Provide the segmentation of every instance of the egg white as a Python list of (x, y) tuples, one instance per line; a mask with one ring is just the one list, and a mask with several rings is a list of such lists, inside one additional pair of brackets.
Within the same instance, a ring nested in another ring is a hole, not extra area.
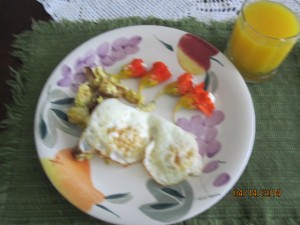
[(127, 165), (139, 162), (142, 162), (151, 177), (160, 184), (165, 185), (171, 185), (176, 184), (185, 179), (190, 175), (197, 176), (201, 174), (202, 164), (202, 158), (198, 152), (198, 145), (193, 135), (183, 130), (179, 127), (168, 121), (154, 114), (144, 112), (126, 105), (115, 99), (107, 99), (94, 109), (87, 127), (80, 138), (78, 147), (84, 153), (91, 153), (98, 152), (103, 158), (108, 158), (123, 165)]
[(144, 150), (149, 143), (150, 137), (147, 119), (148, 119), (148, 114), (135, 109), (126, 105), (115, 99), (107, 99), (94, 109), (87, 127), (80, 138), (79, 144), (79, 148), (85, 153), (97, 151), (103, 156), (111, 159), (123, 165), (126, 165), (142, 161), (144, 154)]
[(143, 163), (150, 175), (159, 183), (163, 185), (171, 185), (176, 184), (188, 177), (189, 175), (193, 175), (197, 176), (201, 174), (202, 164), (202, 158), (198, 152), (197, 143), (195, 140), (194, 136), (170, 122), (152, 114), (148, 120), (150, 125), (152, 137), (153, 140), (150, 148), (148, 145)]

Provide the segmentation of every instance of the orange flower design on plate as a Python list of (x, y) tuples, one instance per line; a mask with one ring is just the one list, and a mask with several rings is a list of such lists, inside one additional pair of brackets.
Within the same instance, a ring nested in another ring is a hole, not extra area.
[(47, 175), (50, 179), (53, 184), (62, 195), (71, 203), (78, 208), (85, 212), (90, 211), (93, 205), (95, 205), (100, 208), (118, 217), (120, 217), (112, 211), (99, 203), (103, 202), (105, 200), (113, 203), (124, 202), (128, 201), (131, 197), (129, 193), (122, 193), (106, 196), (101, 192), (94, 187), (91, 179), (90, 162), (89, 160), (81, 161), (76, 160), (73, 155), (73, 148), (66, 148), (59, 151), (56, 155), (54, 159), (43, 158), (41, 162), (45, 171)]

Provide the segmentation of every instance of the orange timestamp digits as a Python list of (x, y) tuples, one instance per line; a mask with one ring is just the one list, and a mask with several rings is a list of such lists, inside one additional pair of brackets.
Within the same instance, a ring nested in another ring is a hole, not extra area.
[(234, 189), (233, 192), (233, 196), (236, 197), (281, 197), (281, 190), (279, 189)]

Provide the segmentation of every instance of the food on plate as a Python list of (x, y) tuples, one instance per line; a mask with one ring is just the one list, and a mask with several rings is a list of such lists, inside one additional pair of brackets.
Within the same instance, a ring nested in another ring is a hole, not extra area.
[(157, 94), (155, 98), (155, 101), (161, 96), (165, 94), (167, 94), (173, 96), (181, 96), (188, 93), (192, 88), (193, 86), (193, 77), (192, 75), (188, 73), (184, 73), (178, 77), (176, 81), (169, 83), (164, 87), (162, 91)]
[(173, 110), (173, 115), (179, 110), (182, 108), (189, 109), (197, 109), (203, 112), (206, 116), (211, 116), (215, 108), (215, 105), (212, 100), (209, 94), (204, 88), (205, 83), (200, 83), (192, 88), (190, 92), (180, 97)]
[(178, 183), (186, 178), (190, 175), (200, 175), (202, 167), (202, 159), (198, 151), (198, 145), (193, 135), (183, 130), (179, 127), (168, 121), (153, 114), (144, 112), (124, 104), (116, 99), (106, 99), (94, 109), (87, 127), (80, 138), (78, 145), (79, 154), (88, 155), (98, 153), (102, 157), (124, 165), (124, 166), (139, 162), (143, 162), (146, 169), (155, 181), (163, 185), (172, 185)]
[(82, 127), (86, 127), (88, 121), (91, 113), (95, 107), (105, 99), (110, 98), (121, 98), (133, 104), (139, 104), (143, 101), (143, 97), (139, 94), (133, 90), (123, 85), (119, 80), (108, 74), (100, 67), (91, 68), (86, 66), (84, 72), (87, 77), (87, 81), (79, 86), (78, 91), (75, 97), (74, 104), (69, 110), (67, 114), (69, 122), (76, 124)]
[(180, 97), (175, 106), (173, 110), (173, 118), (178, 110), (182, 108), (189, 109), (196, 109), (202, 111), (205, 115), (210, 116), (215, 108), (215, 104), (212, 100), (209, 92), (205, 90), (205, 83), (203, 82), (199, 84), (195, 85), (193, 83), (193, 79), (192, 75), (188, 73), (183, 73), (185, 74), (180, 75), (176, 81), (171, 83), (167, 84), (161, 92), (159, 92), (155, 98), (156, 101), (161, 95), (166, 94), (174, 96), (178, 96)]
[(165, 86), (162, 93), (176, 96), (180, 96), (189, 93), (191, 89), (193, 86), (193, 77), (192, 75), (188, 73), (183, 73), (185, 74), (180, 75), (175, 82), (170, 83)]
[(138, 78), (144, 76), (147, 72), (147, 66), (143, 60), (138, 58), (135, 58), (129, 63), (122, 67), (120, 73), (115, 77), (119, 79), (134, 78)]
[(201, 175), (202, 163), (202, 158), (198, 151), (198, 146), (194, 136), (178, 127), (172, 123), (152, 114), (149, 118), (149, 122), (151, 127), (152, 143), (147, 147), (145, 157), (143, 162), (145, 167), (151, 176), (159, 183), (163, 185), (173, 185), (178, 183), (186, 178), (190, 175), (197, 176)]
[(94, 93), (98, 93), (99, 94), (93, 97), (96, 97), (101, 96), (105, 98), (123, 98), (127, 101), (134, 104), (138, 104), (141, 100), (142, 96), (125, 86), (117, 79), (112, 76), (104, 71), (102, 67), (97, 67), (93, 68), (85, 67), (85, 72), (88, 77), (89, 85)]
[(175, 113), (181, 108), (190, 109), (197, 109), (203, 112), (205, 115), (210, 116), (215, 108), (214, 102), (213, 102), (209, 93), (205, 88), (205, 83), (203, 82), (199, 84), (194, 85), (193, 80), (193, 76), (189, 73), (185, 73), (180, 75), (175, 82), (172, 82), (166, 85), (163, 90), (156, 95), (155, 102), (161, 95), (166, 94), (173, 96), (178, 96), (180, 97), (177, 103), (174, 108), (173, 113), (173, 117), (175, 117)]
[(164, 82), (168, 80), (172, 75), (169, 69), (165, 63), (159, 61), (154, 63), (153, 62), (152, 68), (141, 78), (139, 86), (139, 93), (141, 93), (144, 87), (152, 87)]
[(144, 156), (144, 151), (150, 140), (149, 128), (147, 120), (148, 120), (148, 114), (128, 106), (115, 99), (107, 99), (94, 109), (87, 127), (84, 131), (80, 139), (78, 147), (84, 153), (91, 153), (95, 152), (99, 153), (102, 157), (110, 159), (123, 165), (127, 165), (138, 162), (141, 162)]
[[(194, 86), (193, 81), (193, 76), (189, 73), (182, 73), (175, 82), (168, 83), (163, 90), (157, 94), (153, 101), (146, 104), (143, 101), (143, 97), (141, 93), (144, 87), (153, 87), (168, 80), (172, 75), (167, 66), (162, 62), (158, 61), (154, 63), (151, 69), (147, 72), (143, 60), (137, 58), (122, 67), (120, 74), (114, 76), (105, 72), (102, 67), (96, 67), (94, 68), (86, 67), (84, 71), (88, 81), (78, 86), (78, 91), (75, 97), (74, 104), (67, 113), (69, 122), (76, 124), (84, 128), (86, 127), (91, 113), (95, 107), (107, 98), (114, 98), (123, 99), (130, 103), (137, 105), (142, 111), (152, 111), (155, 107), (155, 102), (160, 95), (167, 94), (177, 96), (181, 96), (173, 111), (174, 112), (173, 117), (175, 117), (175, 112), (181, 108), (190, 109), (198, 109), (208, 116), (211, 115), (214, 108), (214, 104), (211, 100), (208, 92), (204, 88), (202, 84)], [(138, 92), (128, 88), (122, 84), (120, 80), (123, 78), (140, 78), (139, 83)]]
[(217, 54), (218, 50), (214, 47), (208, 43), (201, 39), (193, 35), (189, 34), (184, 34), (179, 41), (177, 54), (179, 63), (181, 66), (185, 71), (194, 75), (200, 75), (205, 73), (210, 67), (211, 62), (210, 61), (211, 57)]
[(90, 112), (88, 108), (89, 107), (84, 106), (80, 106), (74, 105), (69, 109), (67, 113), (68, 119), (69, 122), (77, 125), (84, 128), (87, 124), (90, 118)]
[[(167, 66), (161, 62), (155, 62), (150, 70), (144, 74), (144, 69), (143, 61), (139, 59), (134, 59), (123, 67), (120, 74), (115, 76), (106, 73), (101, 67), (85, 68), (85, 73), (88, 81), (79, 86), (73, 105), (68, 112), (69, 121), (81, 126), (84, 130), (75, 149), (75, 155), (78, 160), (89, 159), (93, 154), (97, 154), (107, 161), (114, 161), (124, 166), (128, 166), (135, 163), (142, 163), (149, 174), (155, 181), (162, 185), (171, 185), (179, 183), (190, 175), (196, 176), (200, 175), (202, 167), (202, 158), (198, 151), (198, 145), (194, 136), (172, 123), (156, 115), (146, 112), (153, 110), (156, 101), (144, 105), (142, 95), (128, 88), (121, 83), (120, 78), (139, 78), (139, 93), (145, 87), (152, 87), (168, 80), (172, 76)], [(166, 85), (159, 94), (168, 94), (180, 97), (173, 110), (173, 117), (179, 109), (197, 109), (210, 116), (214, 109), (214, 104), (204, 87), (204, 83), (198, 84), (193, 84), (193, 76), (189, 73), (182, 73), (177, 80)], [(134, 103), (135, 108), (122, 102)]]

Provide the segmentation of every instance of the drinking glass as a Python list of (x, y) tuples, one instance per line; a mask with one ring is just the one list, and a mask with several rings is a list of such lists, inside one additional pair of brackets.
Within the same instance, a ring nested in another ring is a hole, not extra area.
[(225, 53), (237, 68), (247, 82), (255, 83), (270, 79), (275, 75), (278, 68), (282, 63), (292, 49), (300, 35), (300, 2), (297, 0), (246, 0), (237, 18)]

